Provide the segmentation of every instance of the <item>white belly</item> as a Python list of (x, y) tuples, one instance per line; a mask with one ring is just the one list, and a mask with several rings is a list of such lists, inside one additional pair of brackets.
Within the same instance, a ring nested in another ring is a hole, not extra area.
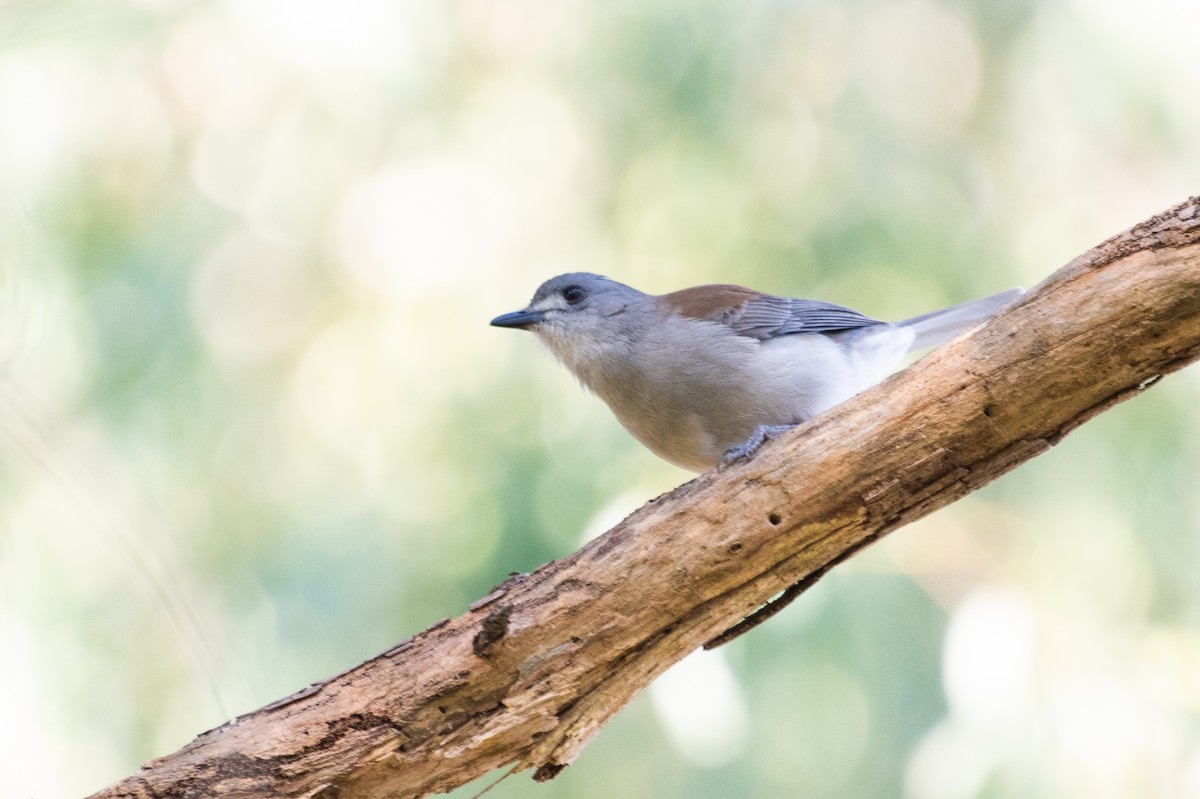
[(887, 326), (840, 335), (852, 337), (853, 346), (826, 335), (789, 335), (764, 341), (732, 335), (718, 324), (675, 319), (672, 323), (686, 325), (686, 333), (664, 326), (658, 333), (637, 343), (635, 357), (626, 362), (639, 364), (618, 371), (587, 369), (579, 376), (608, 404), (621, 423), (643, 444), (667, 461), (693, 471), (705, 471), (716, 465), (726, 450), (744, 442), (758, 425), (785, 425), (803, 422), (878, 382), (896, 368), (912, 341), (911, 331)]

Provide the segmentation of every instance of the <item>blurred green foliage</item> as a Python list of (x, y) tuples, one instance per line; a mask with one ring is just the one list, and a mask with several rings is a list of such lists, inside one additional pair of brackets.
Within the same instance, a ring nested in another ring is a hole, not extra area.
[[(466, 605), (509, 574), (563, 555), (686, 475), (646, 454), (527, 337), (487, 329), (488, 318), (522, 305), (542, 278), (571, 269), (597, 270), (652, 292), (715, 280), (843, 303), (891, 319), (1040, 279), (1073, 255), (1187, 196), (1200, 172), (1200, 78), (1193, 51), (1200, 10), (1184, 3), (807, 0), (803, 2), (308, 0), (8, 0), (0, 8), (0, 797), (78, 797), (187, 742), (194, 734), (345, 668)], [(545, 787), (510, 777), (491, 797), (1175, 797), (1200, 794), (1199, 380), (1190, 370), (1108, 414), (1000, 483), (890, 538), (835, 572), (785, 614), (719, 653), (690, 659), (626, 709), (569, 770)]]

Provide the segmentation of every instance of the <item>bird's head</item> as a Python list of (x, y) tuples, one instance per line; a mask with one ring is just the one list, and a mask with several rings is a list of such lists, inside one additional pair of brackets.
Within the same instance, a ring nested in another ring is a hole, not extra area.
[(531, 330), (566, 365), (578, 374), (596, 364), (597, 360), (624, 350), (636, 335), (654, 299), (633, 288), (596, 274), (578, 272), (563, 274), (548, 280), (539, 287), (526, 308), (499, 316), (490, 322), (494, 326)]

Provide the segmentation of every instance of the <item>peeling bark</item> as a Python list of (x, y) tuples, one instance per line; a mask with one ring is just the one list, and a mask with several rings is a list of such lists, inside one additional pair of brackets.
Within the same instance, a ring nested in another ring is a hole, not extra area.
[(439, 623), (367, 662), (209, 732), (94, 797), (414, 797), (453, 789), (499, 766), (514, 764), (545, 780), (560, 772), (618, 710), (665, 669), (790, 587), (807, 585), (872, 541), (969, 493), (1051, 447), (1079, 425), (1200, 357), (1200, 199), (1192, 199), (1102, 244), (1068, 264), (987, 325), (939, 349), (897, 376), (768, 444), (748, 463), (702, 476), (647, 504), (601, 538), (529, 575), (513, 576), (457, 619)]

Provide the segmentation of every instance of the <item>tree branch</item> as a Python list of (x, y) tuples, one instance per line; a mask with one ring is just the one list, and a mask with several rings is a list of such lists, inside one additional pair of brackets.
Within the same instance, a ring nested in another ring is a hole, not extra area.
[(535, 770), (535, 780), (554, 777), (620, 708), (662, 671), (790, 586), (811, 581), (874, 540), (967, 494), (1043, 451), (1089, 419), (1200, 356), (1200, 199), (1192, 198), (1079, 256), (977, 332), (940, 348), (909, 369), (763, 448), (754, 460), (721, 473), (711, 472), (651, 502), (574, 554), (507, 581), (457, 619), (442, 622), (346, 672), (200, 736), (180, 751), (155, 761), (95, 797), (417, 796), (452, 789), (507, 763)]

